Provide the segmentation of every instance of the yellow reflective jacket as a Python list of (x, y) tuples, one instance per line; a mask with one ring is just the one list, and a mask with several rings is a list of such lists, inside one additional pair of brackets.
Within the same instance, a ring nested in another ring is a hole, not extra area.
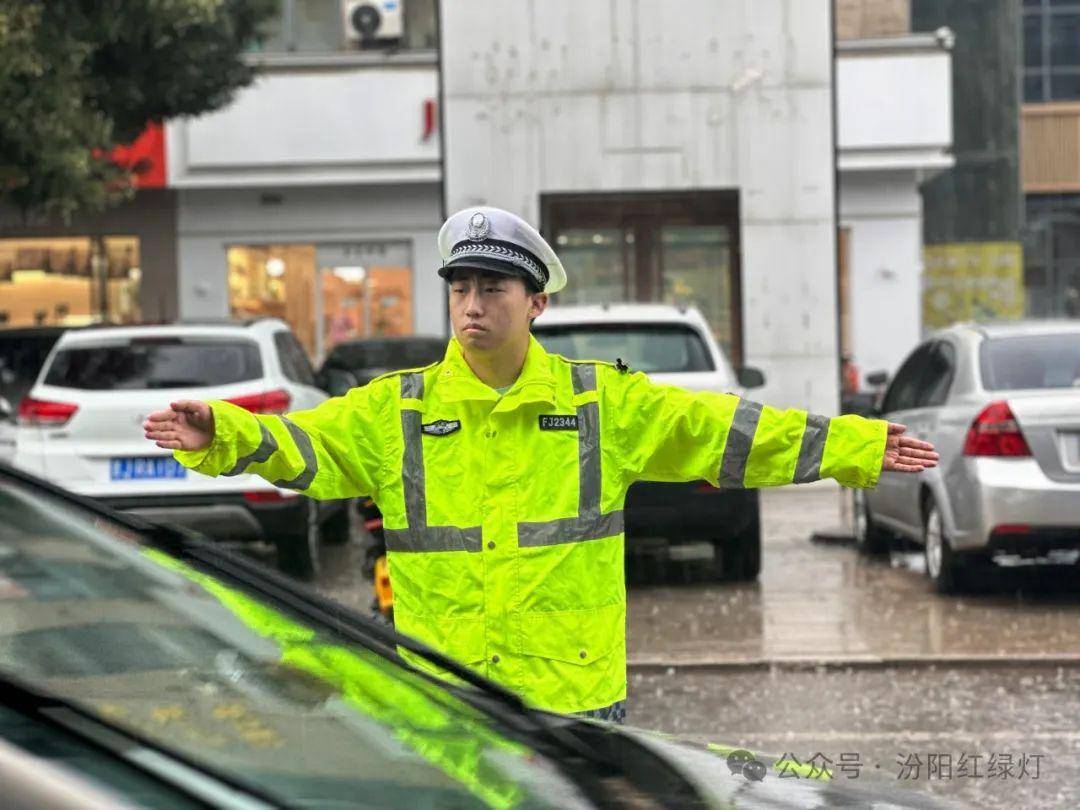
[(606, 707), (626, 696), (623, 505), (628, 488), (634, 481), (705, 481), (723, 487), (761, 487), (833, 478), (850, 487), (874, 487), (883, 462), (887, 424), (854, 416), (827, 418), (770, 408), (729, 394), (697, 393), (650, 382), (643, 373), (625, 373), (607, 363), (573, 361), (548, 353), (532, 338), (520, 377), (503, 397), (475, 377), (453, 338), (442, 361), (422, 369), (392, 373), (310, 410), (282, 416), (255, 415), (223, 401), (212, 402), (216, 428), (212, 445), (201, 451), (174, 453), (181, 463), (208, 475), (251, 473), (319, 499), (372, 495), (383, 515), (397, 627), (511, 688), (541, 708), (570, 712)]

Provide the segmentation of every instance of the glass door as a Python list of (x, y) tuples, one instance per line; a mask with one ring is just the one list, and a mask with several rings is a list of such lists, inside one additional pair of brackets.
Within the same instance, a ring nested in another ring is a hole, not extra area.
[(698, 307), (727, 354), (736, 364), (741, 362), (741, 309), (739, 275), (738, 197), (735, 191), (710, 192), (542, 195), (543, 227), (567, 270), (568, 285), (552, 304), (594, 304), (628, 302), (654, 302)]
[(315, 358), (320, 363), (334, 346), (346, 340), (409, 335), (413, 333), (413, 302), (411, 252), (409, 242), (384, 241), (345, 244), (323, 244), (318, 246), (319, 286), (317, 322), (321, 325), (317, 336)]

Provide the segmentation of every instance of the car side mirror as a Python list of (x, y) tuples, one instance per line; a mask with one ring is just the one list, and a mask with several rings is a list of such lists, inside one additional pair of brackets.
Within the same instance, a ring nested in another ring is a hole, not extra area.
[(15, 421), (15, 411), (9, 400), (5, 396), (0, 396), (0, 421)]
[(352, 372), (341, 369), (331, 368), (329, 369), (321, 369), (316, 375), (316, 386), (332, 396), (340, 396), (345, 394), (352, 388), (357, 387), (359, 383), (356, 377)]
[(754, 367), (740, 367), (736, 373), (737, 380), (740, 386), (747, 389), (759, 388), (765, 386), (766, 378), (762, 371)]
[(878, 396), (872, 392), (863, 392), (842, 397), (841, 404), (841, 412), (845, 414), (855, 414), (870, 418), (881, 416), (878, 404)]
[(887, 371), (876, 371), (866, 375), (865, 380), (867, 384), (876, 387), (885, 385), (888, 381), (889, 377)]

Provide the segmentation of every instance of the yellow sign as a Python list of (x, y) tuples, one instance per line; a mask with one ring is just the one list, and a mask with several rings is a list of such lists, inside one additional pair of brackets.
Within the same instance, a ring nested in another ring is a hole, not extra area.
[(1011, 320), (1023, 317), (1025, 309), (1022, 251), (1019, 242), (986, 242), (932, 245), (924, 246), (923, 328), (942, 328), (959, 321)]

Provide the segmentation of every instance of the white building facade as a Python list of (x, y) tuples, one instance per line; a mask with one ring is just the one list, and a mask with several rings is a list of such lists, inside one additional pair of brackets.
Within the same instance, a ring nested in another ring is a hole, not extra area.
[(702, 308), (721, 341), (740, 363), (761, 367), (768, 380), (762, 399), (827, 412), (837, 410), (838, 369), (831, 19), (829, 3), (798, 0), (687, 0), (676, 8), (663, 0), (605, 3), (548, 0), (542, 4), (471, 0), (443, 4), (441, 44), (446, 132), (445, 181), (448, 211), (484, 202), (516, 210), (539, 226), (562, 256), (572, 280), (556, 301), (639, 300), (692, 302)]
[(393, 54), (336, 53), (262, 56), (263, 75), (223, 111), (197, 119), (168, 124), (169, 185), (177, 190), (178, 290), (180, 316), (189, 319), (275, 315), (288, 320), (313, 358), (320, 359), (334, 342), (345, 338), (383, 334), (445, 333), (444, 300), (433, 271), (439, 262), (434, 237), (441, 222), (437, 59), (434, 51)]
[(878, 39), (848, 40), (837, 44), (838, 165), (840, 174), (839, 223), (841, 231), (840, 269), (846, 300), (841, 319), (844, 348), (863, 372), (893, 371), (922, 337), (923, 253), (923, 215), (919, 184), (952, 165), (951, 33), (944, 31), (938, 34), (912, 34)]
[[(435, 237), (444, 213), (482, 203), (516, 210), (543, 230), (565, 261), (571, 282), (553, 303), (637, 300), (696, 304), (736, 362), (762, 368), (768, 381), (762, 400), (824, 412), (837, 411), (841, 338), (863, 369), (891, 368), (919, 334), (920, 216), (917, 182), (929, 172), (949, 164), (949, 54), (933, 37), (909, 37), (890, 48), (867, 40), (841, 43), (835, 62), (829, 0), (687, 0), (676, 13), (662, 0), (604, 3), (461, 0), (440, 3), (441, 33), (434, 39), (434, 0), (409, 0), (406, 7), (417, 28), (430, 27), (427, 46), (370, 52), (317, 47), (342, 40), (341, 21), (329, 15), (321, 28), (297, 15), (312, 5), (286, 1), (299, 51), (259, 54), (262, 76), (222, 112), (167, 125), (168, 186), (177, 191), (177, 306), (183, 319), (277, 315), (288, 320), (316, 361), (339, 339), (385, 334), (446, 334), (447, 324)], [(837, 281), (837, 208), (847, 276)]]

